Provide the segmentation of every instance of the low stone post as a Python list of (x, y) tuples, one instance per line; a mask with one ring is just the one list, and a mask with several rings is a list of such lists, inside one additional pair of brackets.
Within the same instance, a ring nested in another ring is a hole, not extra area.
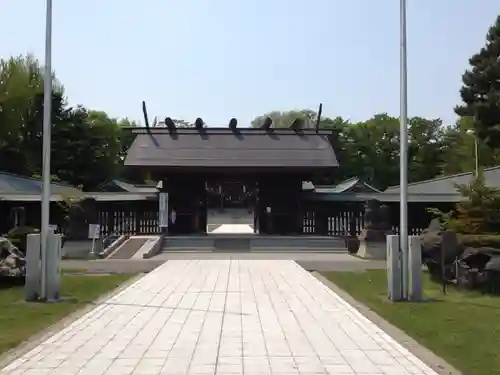
[(25, 296), (25, 300), (29, 302), (36, 301), (39, 297), (40, 293), (41, 271), (41, 245), (40, 234), (28, 234), (26, 240), (26, 253), (25, 284), (24, 288)]
[(26, 269), (25, 286), (24, 288), (26, 301), (36, 301), (41, 297), (40, 292), (41, 279), (45, 274), (47, 290), (45, 298), (50, 302), (56, 302), (60, 300), (61, 274), (61, 261), (62, 253), (61, 242), (62, 238), (61, 234), (55, 234), (49, 230), (47, 241), (48, 241), (47, 252), (47, 270), (43, 274), (41, 271), (41, 238), (40, 234), (31, 234), (27, 235), (26, 252)]
[(398, 301), (402, 300), (402, 275), (400, 254), (399, 237), (398, 235), (386, 235), (386, 249), (387, 253), (386, 258), (386, 265), (388, 284), (388, 298), (392, 301)]

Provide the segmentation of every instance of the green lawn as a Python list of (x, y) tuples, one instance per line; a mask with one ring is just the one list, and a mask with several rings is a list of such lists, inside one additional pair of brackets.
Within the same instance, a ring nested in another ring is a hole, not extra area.
[(387, 300), (387, 284), (385, 270), (372, 270), (365, 272), (337, 272), (325, 273), (326, 277), (355, 298), (373, 310), (379, 315), (406, 332), (416, 340), (455, 367), (466, 375), (491, 375), (500, 374), (500, 297), (482, 295), (477, 293), (458, 291), (450, 287), (446, 296), (441, 293), (440, 286), (428, 280), (427, 275), (424, 281), (425, 296), (438, 300), (433, 302), (417, 303), (392, 303)]
[(24, 301), (24, 292), (22, 286), (14, 286), (10, 287), (0, 286), (0, 355), (24, 342), (31, 336), (56, 323), (69, 314), (90, 303), (105, 293), (111, 291), (133, 275), (80, 276), (62, 275), (62, 296), (64, 302), (51, 304), (35, 303), (28, 303)]

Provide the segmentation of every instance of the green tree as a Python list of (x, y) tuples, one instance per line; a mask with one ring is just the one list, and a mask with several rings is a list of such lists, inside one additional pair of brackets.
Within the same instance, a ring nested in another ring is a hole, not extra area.
[(350, 174), (350, 178), (356, 176), (377, 187), (383, 189), (388, 186), (396, 184), (399, 178), (399, 120), (384, 113), (375, 115), (369, 120), (350, 125), (348, 130), (351, 146), (350, 164), (349, 168)]
[[(315, 181), (319, 184), (331, 184), (350, 177), (349, 169), (351, 158), (351, 152), (352, 142), (349, 142), (349, 134), (348, 130), (349, 122), (339, 117), (332, 118), (326, 117), (322, 117), (319, 124), (319, 128), (333, 130), (333, 134), (329, 139), (336, 152), (336, 155), (340, 166), (340, 170), (335, 172), (333, 180), (327, 180)], [(255, 128), (259, 128), (267, 117), (273, 119), (273, 128), (288, 128), (294, 120), (299, 119), (304, 120), (305, 127), (310, 128), (314, 128), (317, 121), (317, 112), (310, 109), (303, 110), (277, 111), (272, 111), (257, 117), (251, 122), (251, 126)]]
[(190, 122), (184, 120), (178, 119), (173, 119), (174, 124), (175, 122), (176, 127), (181, 128), (190, 128), (194, 127), (194, 124)]
[(455, 209), (449, 212), (443, 212), (437, 209), (429, 209), (429, 211), (439, 218), (445, 227), (461, 234), (497, 234), (500, 230), (500, 190), (486, 186), (482, 171), (468, 184), (457, 184), (455, 186), (464, 199), (456, 205)]
[[(27, 55), (0, 60), (0, 169), (14, 173), (29, 175), (40, 172), (41, 139), (43, 104), (43, 93), (44, 71), (37, 60), (31, 55)], [(53, 94), (53, 101), (52, 105), (54, 124), (59, 120), (64, 107), (63, 88), (58, 82), (54, 73), (52, 78)]]
[(273, 121), (273, 128), (288, 128), (292, 123), (296, 119), (302, 119), (305, 123), (305, 127), (313, 128), (316, 122), (317, 114), (314, 110), (304, 109), (306, 110), (293, 110), (281, 112), (279, 111), (272, 111), (265, 114), (257, 117), (251, 122), (251, 126), (256, 128), (260, 127), (263, 123), (266, 117), (270, 117)]
[(127, 118), (125, 118), (118, 121), (120, 145), (119, 162), (117, 178), (134, 183), (144, 183), (148, 175), (143, 169), (133, 168), (128, 168), (124, 166), (124, 163), (128, 150), (132, 144), (136, 137), (131, 128), (137, 127), (141, 126), (138, 122), (132, 121)]
[(486, 37), (486, 45), (469, 59), (470, 68), (462, 76), (463, 85), (460, 91), (461, 98), (463, 103), (455, 108), (455, 112), (460, 116), (466, 116), (474, 118), (474, 127), (479, 138), (485, 141), (491, 146), (496, 147), (500, 146), (500, 16), (498, 16), (494, 25), (490, 27)]
[(130, 128), (138, 127), (141, 125), (137, 122), (127, 118), (123, 118), (118, 121), (119, 132), (120, 144), (119, 158), (122, 162), (125, 159), (126, 153), (129, 148), (134, 140), (136, 136)]
[[(357, 123), (350, 123), (339, 117), (333, 118), (323, 117), (319, 125), (320, 129), (329, 129), (334, 130), (331, 142), (336, 154), (340, 166), (335, 174), (335, 180), (329, 183), (334, 183), (350, 177), (358, 177), (381, 189), (394, 185), (399, 184), (399, 119), (384, 113), (374, 115), (371, 119)], [(433, 178), (440, 173), (443, 162), (442, 154), (444, 146), (442, 123), (439, 119), (426, 119), (419, 117), (409, 118), (409, 175), (410, 181), (414, 181)], [(252, 126), (259, 127), (267, 116), (272, 118), (275, 127), (288, 127), (294, 119), (299, 118), (306, 120), (310, 124), (315, 124), (317, 113), (311, 110), (296, 110), (282, 112), (274, 111), (255, 118), (252, 122)]]
[[(127, 119), (118, 120), (110, 117), (103, 111), (88, 110), (81, 106), (68, 108), (63, 89), (53, 74), (52, 81), (53, 90), (52, 105), (52, 151), (51, 170), (54, 179), (64, 181), (76, 186), (82, 186), (87, 190), (94, 189), (103, 181), (119, 177), (124, 173), (123, 163), (124, 155), (135, 137), (126, 127), (139, 125)], [(30, 55), (0, 60), (0, 170), (28, 176), (40, 177), (42, 171), (43, 115), (44, 97), (43, 93), (44, 71), (38, 60)]]
[(441, 119), (427, 119), (420, 117), (414, 117), (409, 119), (409, 137), (408, 142), (409, 160), (408, 165), (409, 171), (408, 173), (410, 182), (421, 181), (431, 179), (441, 174), (444, 162), (443, 153), (444, 148), (443, 125)]
[(52, 171), (63, 181), (70, 183), (75, 186), (81, 186), (86, 190), (92, 190), (104, 181), (115, 178), (119, 172), (121, 143), (120, 142), (120, 130), (117, 120), (109, 117), (103, 111), (88, 111), (81, 106), (67, 111), (67, 120), (53, 129)]
[(500, 192), (498, 189), (486, 187), (482, 172), (469, 184), (456, 186), (463, 197), (467, 199), (457, 204), (456, 211), (455, 228), (458, 232), (467, 234), (468, 233), (473, 234), (498, 233), (500, 229)]
[[(442, 174), (447, 175), (475, 171), (476, 155), (475, 147), (476, 137), (474, 129), (474, 120), (470, 117), (462, 117), (452, 126), (443, 129), (443, 161)], [(488, 167), (495, 166), (500, 164), (500, 150), (491, 147), (481, 139), (478, 139), (478, 159), (480, 167)]]

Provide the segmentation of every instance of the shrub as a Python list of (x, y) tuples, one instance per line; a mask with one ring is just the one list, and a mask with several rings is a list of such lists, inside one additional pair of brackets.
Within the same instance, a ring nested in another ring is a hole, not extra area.
[(463, 248), (471, 247), (473, 248), (486, 247), (490, 247), (500, 249), (500, 235), (493, 235), (487, 234), (485, 235), (467, 234), (465, 235), (459, 235), (459, 241), (463, 246)]
[(459, 185), (454, 185), (464, 199), (458, 203), (453, 211), (449, 212), (442, 212), (436, 209), (428, 209), (428, 211), (438, 217), (444, 228), (451, 230), (459, 234), (468, 234), (472, 235), (485, 234), (490, 234), (494, 235), (500, 232), (500, 190), (486, 186), (483, 174), (479, 173), (469, 184)]
[(467, 185), (457, 185), (458, 190), (465, 199), (457, 204), (455, 217), (456, 219), (455, 225), (457, 233), (471, 234), (500, 233), (500, 191), (486, 186), (482, 172), (477, 177), (473, 179), (471, 183)]

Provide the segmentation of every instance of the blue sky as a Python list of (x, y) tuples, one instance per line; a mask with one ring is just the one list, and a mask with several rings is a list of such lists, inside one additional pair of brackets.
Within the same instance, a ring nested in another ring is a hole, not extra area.
[[(147, 100), (150, 116), (168, 116), (192, 121), (200, 115), (209, 126), (226, 125), (230, 117), (237, 117), (241, 125), (268, 111), (318, 107), (318, 102), (324, 102), (324, 115), (341, 116), (356, 121), (366, 119), (379, 111), (399, 115), (399, 0), (58, 0), (54, 0), (53, 67), (65, 87), (70, 103), (107, 111), (111, 116), (142, 120), (141, 101)], [(500, 2), (496, 0), (408, 0), (409, 114), (442, 118), (446, 123), (455, 121), (453, 106), (459, 102), (461, 75), (466, 68), (468, 58), (484, 44), (486, 31), (500, 12)], [(0, 21), (0, 57), (6, 57), (30, 52), (44, 60), (44, 0), (1, 0)]]

